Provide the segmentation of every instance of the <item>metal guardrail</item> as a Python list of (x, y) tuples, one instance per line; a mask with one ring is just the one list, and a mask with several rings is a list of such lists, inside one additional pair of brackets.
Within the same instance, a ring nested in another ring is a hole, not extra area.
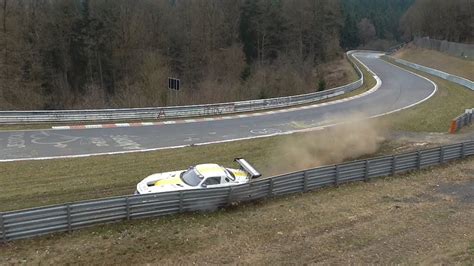
[(389, 176), (409, 171), (438, 165), (452, 160), (459, 159), (474, 155), (474, 141), (466, 142), (396, 155), (380, 157), (315, 168), (259, 180), (247, 184), (224, 188), (204, 189), (143, 195), (118, 197), (76, 202), (58, 205), (0, 213), (0, 240), (4, 242), (17, 239), (27, 238), (50, 233), (70, 231), (94, 225), (148, 217), (153, 217), (190, 211), (213, 210), (237, 202), (242, 202), (283, 195), (308, 191), (327, 186), (331, 186), (356, 181), (366, 181), (376, 177)]
[[(254, 100), (212, 104), (181, 106), (140, 108), (118, 109), (73, 110), (30, 111), (0, 111), (0, 124), (12, 124), (31, 123), (54, 122), (89, 121), (131, 120), (129, 119), (157, 119), (176, 118), (217, 115), (254, 111), (292, 106), (310, 103), (338, 96), (352, 91), (362, 86), (364, 79), (362, 72), (356, 64), (349, 60), (349, 61), (356, 70), (359, 77), (360, 78), (356, 81), (346, 85), (324, 91), (292, 96)], [(355, 51), (349, 51), (346, 56), (351, 56)], [(356, 60), (360, 62), (357, 58), (353, 57)]]
[(468, 79), (446, 73), (439, 70), (434, 69), (424, 66), (410, 62), (400, 59), (392, 57), (389, 57), (397, 63), (404, 65), (409, 67), (441, 78), (458, 84), (467, 88), (474, 90), (474, 82)]
[(399, 50), (403, 48), (408, 44), (406, 43), (400, 43), (400, 44), (393, 46), (387, 49), (387, 53), (385, 54), (389, 55), (392, 55), (399, 51)]
[(459, 116), (452, 120), (449, 132), (452, 134), (456, 133), (464, 127), (469, 126), (474, 122), (474, 108), (472, 109), (466, 109), (465, 113)]

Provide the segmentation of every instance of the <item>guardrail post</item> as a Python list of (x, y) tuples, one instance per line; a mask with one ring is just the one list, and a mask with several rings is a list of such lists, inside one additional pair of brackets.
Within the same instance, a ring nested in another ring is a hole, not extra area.
[(465, 143), (463, 142), (461, 146), (461, 158), (464, 159), (466, 157), (465, 152)]
[(179, 212), (182, 213), (183, 211), (183, 192), (181, 191), (179, 191)]
[(417, 153), (417, 169), (419, 170), (421, 169), (421, 165), (422, 155), (421, 151), (418, 150)]
[(392, 165), (391, 174), (393, 177), (396, 173), (397, 162), (397, 158), (396, 155), (393, 155), (392, 158)]
[(303, 192), (307, 192), (308, 190), (308, 175), (307, 171), (304, 171), (304, 175), (303, 179), (304, 177), (303, 182), (304, 180), (303, 187)]
[(440, 149), (440, 164), (443, 164), (445, 160), (444, 159), (445, 155), (445, 151), (444, 146), (441, 146)]
[(4, 224), (4, 220), (3, 213), (0, 213), (0, 229), (2, 232), (1, 237), (1, 241), (2, 243), (6, 243), (7, 242), (6, 235), (6, 228)]
[(270, 184), (269, 188), (268, 197), (272, 197), (273, 196), (274, 182), (273, 178), (270, 178)]
[(339, 165), (336, 165), (335, 168), (335, 186), (338, 186), (339, 184)]
[(128, 196), (125, 198), (126, 202), (126, 219), (129, 220), (130, 220), (130, 207), (129, 198)]
[(67, 211), (67, 220), (68, 232), (71, 232), (72, 231), (71, 216), (71, 209), (70, 204), (68, 204), (66, 205), (67, 209), (66, 207)]
[(365, 167), (364, 180), (365, 182), (369, 181), (369, 160), (365, 160)]

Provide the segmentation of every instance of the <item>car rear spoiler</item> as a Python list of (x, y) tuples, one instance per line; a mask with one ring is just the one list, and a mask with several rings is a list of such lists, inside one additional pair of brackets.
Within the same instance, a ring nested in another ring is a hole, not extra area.
[(242, 158), (235, 158), (234, 161), (238, 163), (244, 171), (248, 173), (249, 174), (251, 179), (260, 177), (261, 175), (253, 166), (244, 159)]

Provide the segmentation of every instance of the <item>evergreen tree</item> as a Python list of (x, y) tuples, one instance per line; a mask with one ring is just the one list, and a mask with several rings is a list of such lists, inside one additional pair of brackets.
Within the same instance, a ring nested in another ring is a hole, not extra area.
[(354, 49), (355, 48), (359, 46), (360, 42), (358, 35), (358, 33), (357, 24), (352, 15), (348, 14), (345, 19), (344, 27), (342, 28), (341, 35), (341, 46), (346, 50)]

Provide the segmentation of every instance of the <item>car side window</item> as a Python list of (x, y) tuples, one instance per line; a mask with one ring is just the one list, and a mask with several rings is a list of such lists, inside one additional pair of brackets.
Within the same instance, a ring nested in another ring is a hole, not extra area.
[(209, 177), (209, 179), (208, 177), (204, 183), (207, 185), (216, 185), (220, 184), (220, 179), (222, 178), (218, 177)]

